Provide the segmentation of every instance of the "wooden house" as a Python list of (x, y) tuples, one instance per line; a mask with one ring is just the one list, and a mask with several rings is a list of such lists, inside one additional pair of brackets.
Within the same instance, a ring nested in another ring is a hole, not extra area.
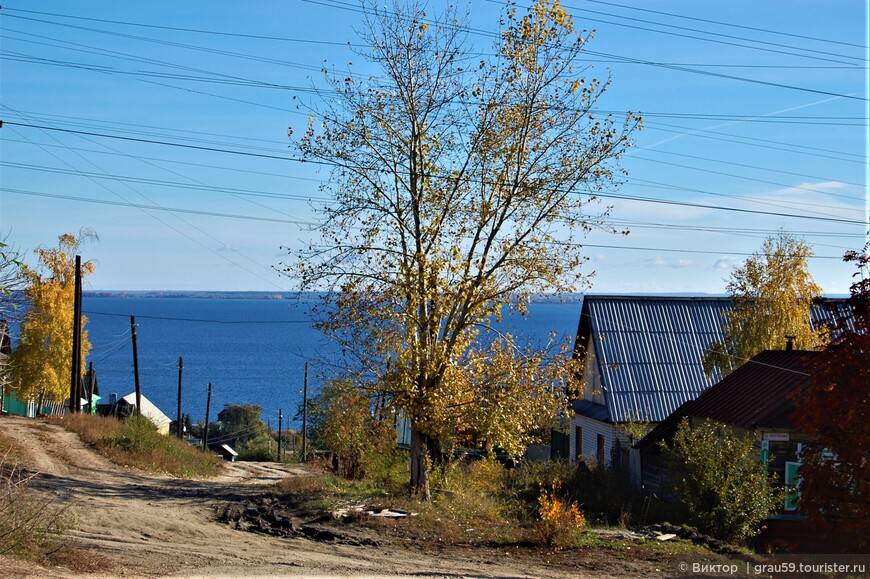
[[(611, 465), (615, 456), (621, 467), (629, 467), (631, 443), (620, 426), (630, 421), (658, 423), (683, 403), (694, 398), (716, 381), (704, 373), (701, 361), (704, 352), (710, 343), (721, 338), (724, 333), (723, 313), (734, 305), (729, 298), (699, 297), (595, 296), (589, 294), (583, 301), (574, 354), (582, 363), (582, 392), (569, 406), (571, 412), (569, 454), (571, 461), (592, 459), (599, 464)], [(627, 470), (638, 473), (636, 465)]]
[[(692, 400), (721, 379), (721, 375), (708, 376), (703, 369), (703, 355), (710, 344), (723, 338), (725, 329), (724, 314), (736, 304), (728, 297), (621, 296), (586, 295), (583, 302), (574, 352), (582, 367), (582, 390), (571, 403), (568, 452), (570, 461), (591, 460), (599, 464), (616, 466), (628, 472), (636, 486), (641, 484), (640, 455), (630, 449), (632, 442), (625, 433), (625, 424), (633, 422), (659, 423), (686, 402)], [(831, 319), (828, 306), (842, 304), (844, 300), (819, 300), (812, 306), (814, 324)]]
[[(127, 395), (117, 400), (114, 394), (110, 395), (108, 404), (99, 404), (97, 407), (97, 412), (102, 415), (115, 416), (119, 418), (123, 418), (129, 416), (135, 412), (136, 404), (136, 397), (135, 392)], [(150, 401), (145, 396), (140, 394), (141, 404), (141, 414), (153, 422), (159, 433), (168, 435), (170, 425), (172, 420)]]
[(668, 475), (659, 443), (672, 439), (681, 421), (689, 420), (691, 424), (698, 424), (708, 420), (732, 428), (736, 433), (756, 436), (759, 460), (771, 460), (767, 470), (773, 473), (778, 484), (788, 485), (789, 491), (781, 508), (782, 513), (796, 511), (798, 470), (802, 448), (808, 443), (808, 438), (794, 428), (791, 418), (794, 408), (793, 400), (810, 387), (812, 364), (820, 352), (788, 351), (766, 351), (757, 355), (694, 399), (683, 404), (638, 442), (636, 448), (640, 452), (643, 486), (646, 491), (655, 492), (665, 486)]

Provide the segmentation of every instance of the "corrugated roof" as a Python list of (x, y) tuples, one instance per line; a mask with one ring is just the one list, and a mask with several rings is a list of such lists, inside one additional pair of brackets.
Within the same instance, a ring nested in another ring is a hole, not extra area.
[[(719, 379), (719, 374), (709, 378), (703, 371), (702, 358), (707, 347), (724, 336), (724, 312), (734, 307), (734, 303), (729, 297), (613, 296), (586, 296), (583, 303), (578, 334), (578, 345), (585, 343), (591, 335), (593, 352), (601, 379), (608, 422), (623, 422), (630, 419), (659, 422), (684, 403), (695, 398)], [(813, 320), (831, 319), (823, 302), (839, 303), (843, 300), (825, 300), (813, 306)]]
[(694, 400), (688, 401), (657, 426), (636, 445), (641, 449), (671, 437), (684, 417), (699, 417), (749, 430), (760, 428), (792, 428), (790, 417), (795, 408), (791, 397), (810, 386), (810, 372), (813, 362), (821, 352), (791, 351), (766, 351), (757, 355), (716, 384), (703, 392)]

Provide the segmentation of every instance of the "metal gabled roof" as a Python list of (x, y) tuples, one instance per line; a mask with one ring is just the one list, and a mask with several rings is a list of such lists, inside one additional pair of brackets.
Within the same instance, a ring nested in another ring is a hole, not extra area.
[[(724, 336), (724, 312), (735, 307), (735, 302), (727, 297), (616, 296), (586, 296), (583, 302), (575, 352), (584, 357), (580, 344), (590, 343), (601, 381), (608, 421), (617, 423), (632, 420), (660, 422), (686, 401), (692, 400), (722, 377), (717, 373), (709, 378), (703, 371), (702, 359), (707, 347)], [(833, 319), (832, 311), (842, 312), (846, 302), (841, 299), (824, 299), (815, 301), (812, 308), (812, 321), (815, 326)]]
[(730, 298), (712, 297), (688, 297), (586, 296), (582, 307), (580, 335), (590, 335), (594, 358), (600, 377), (610, 423), (631, 420), (659, 422), (684, 402), (694, 398), (717, 380), (706, 377), (701, 364), (702, 356), (709, 344), (722, 338), (724, 331), (723, 311), (734, 307)]

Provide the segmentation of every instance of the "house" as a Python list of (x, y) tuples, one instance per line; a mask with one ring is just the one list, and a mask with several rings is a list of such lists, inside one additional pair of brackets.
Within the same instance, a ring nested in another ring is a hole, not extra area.
[[(108, 404), (100, 404), (96, 407), (98, 413), (105, 416), (115, 416), (121, 418), (129, 416), (135, 412), (136, 404), (136, 395), (135, 392), (116, 400), (116, 395), (110, 395)], [(160, 433), (168, 435), (170, 424), (173, 421), (144, 396), (140, 394), (141, 404), (141, 414), (147, 417), (153, 422)]]
[(215, 446), (209, 445), (210, 449), (218, 454), (222, 457), (224, 461), (235, 462), (235, 461), (239, 453), (230, 446), (226, 444), (220, 444)]
[[(600, 464), (617, 466), (629, 472), (635, 484), (640, 485), (640, 456), (630, 449), (631, 442), (625, 432), (625, 425), (634, 422), (659, 423), (684, 403), (694, 399), (720, 379), (720, 375), (707, 376), (703, 369), (702, 358), (708, 346), (724, 336), (725, 327), (723, 314), (735, 306), (735, 302), (726, 297), (705, 297), (586, 295), (583, 302), (575, 346), (574, 355), (582, 364), (582, 393), (568, 406), (571, 411), (568, 451), (570, 461), (591, 459)], [(831, 319), (828, 306), (844, 304), (844, 300), (820, 300), (813, 304), (813, 323)]]
[(659, 443), (672, 439), (681, 421), (685, 419), (694, 425), (709, 420), (716, 424), (726, 425), (736, 432), (756, 436), (758, 460), (768, 462), (767, 470), (774, 475), (774, 484), (786, 486), (786, 493), (778, 512), (764, 521), (756, 547), (766, 552), (781, 551), (799, 553), (829, 553), (856, 552), (856, 536), (839, 531), (836, 524), (807, 520), (798, 512), (799, 484), (798, 469), (801, 463), (801, 452), (810, 439), (794, 427), (791, 417), (795, 409), (794, 402), (811, 386), (813, 364), (824, 352), (788, 351), (763, 351), (694, 399), (685, 403), (659, 424), (636, 444), (639, 453), (644, 490), (664, 498), (666, 494), (667, 468)]
[(615, 454), (623, 467), (631, 444), (620, 425), (633, 421), (658, 423), (686, 401), (694, 398), (716, 381), (704, 373), (701, 361), (704, 352), (710, 343), (721, 338), (724, 333), (723, 313), (734, 305), (728, 297), (667, 297), (586, 295), (583, 302), (574, 353), (581, 363), (583, 389), (580, 398), (571, 402), (569, 456), (572, 461), (593, 459), (600, 464), (610, 464)]
[[(665, 485), (667, 472), (660, 446), (660, 442), (671, 440), (683, 419), (697, 425), (706, 420), (732, 428), (737, 433), (757, 433), (759, 460), (771, 460), (768, 470), (774, 474), (776, 480), (796, 490), (798, 466), (802, 449), (808, 442), (808, 438), (795, 430), (790, 418), (794, 411), (794, 399), (810, 387), (812, 363), (822, 353), (787, 350), (783, 351), (766, 351), (758, 354), (693, 400), (684, 403), (637, 443), (636, 448), (640, 452), (643, 487), (646, 491), (655, 492)], [(784, 514), (796, 510), (797, 492), (788, 492), (781, 509)]]

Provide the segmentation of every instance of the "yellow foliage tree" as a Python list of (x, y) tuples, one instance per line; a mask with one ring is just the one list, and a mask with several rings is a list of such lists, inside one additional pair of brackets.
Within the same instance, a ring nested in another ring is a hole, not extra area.
[(825, 343), (823, 332), (813, 329), (811, 308), (814, 298), (821, 296), (822, 290), (814, 281), (808, 269), (808, 260), (813, 254), (812, 248), (803, 240), (781, 230), (776, 236), (768, 236), (760, 249), (733, 271), (726, 288), (736, 303), (734, 308), (725, 313), (725, 338), (710, 345), (703, 359), (705, 371), (710, 375), (720, 373), (723, 377), (763, 350), (784, 350), (788, 336), (794, 336), (794, 348), (811, 350), (823, 347)]
[(330, 290), (320, 327), (338, 340), (397, 409), (411, 420), (411, 488), (424, 499), (429, 499), (427, 446), (460, 428), (474, 431), (483, 442), (517, 450), (528, 438), (522, 432), (551, 419), (559, 405), (570, 358), (547, 352), (521, 352), (509, 337), (492, 338), (491, 323), (512, 307), (523, 315), (531, 296), (541, 291), (572, 292), (585, 283), (578, 238), (592, 227), (601, 227), (609, 209), (595, 207), (594, 193), (615, 185), (616, 164), (639, 120), (630, 114), (621, 124), (593, 115), (593, 107), (609, 85), (609, 79), (586, 81), (576, 69), (589, 36), (578, 32), (560, 3), (538, 0), (521, 19), (512, 7), (506, 9), (493, 57), (483, 57), (464, 43), (466, 29), (451, 7), (441, 14), (427, 15), (420, 4), (405, 6), (395, 3), (391, 12), (376, 2), (366, 4), (363, 40), (372, 50), (362, 54), (380, 73), (362, 81), (355, 74), (327, 75), (332, 91), (311, 111), (309, 129), (298, 144), (303, 158), (335, 167), (325, 189), (334, 201), (323, 213), (322, 242), (297, 255), (304, 289)]
[[(27, 281), (25, 296), (28, 306), (21, 325), (21, 335), (18, 345), (9, 360), (11, 385), (21, 400), (32, 400), (60, 402), (68, 398), (71, 378), (75, 285), (75, 256), (81, 246), (81, 238), (95, 237), (92, 233), (85, 231), (80, 233), (80, 240), (70, 234), (61, 234), (57, 248), (40, 248), (35, 250), (39, 263), (39, 270), (23, 266), (23, 275)], [(84, 362), (90, 347), (86, 331), (82, 329), (81, 352), (81, 368), (85, 367)], [(94, 271), (93, 262), (83, 262), (81, 268), (83, 278)], [(87, 318), (82, 315), (81, 323), (83, 329)]]

